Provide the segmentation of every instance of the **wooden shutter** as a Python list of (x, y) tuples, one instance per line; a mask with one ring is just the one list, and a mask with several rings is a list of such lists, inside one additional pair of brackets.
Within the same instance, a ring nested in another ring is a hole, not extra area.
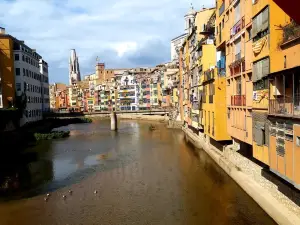
[(269, 58), (265, 58), (267, 59), (263, 59), (261, 64), (262, 68), (262, 77), (264, 77), (268, 75), (270, 70), (269, 68), (270, 64), (269, 66), (270, 62), (269, 64)]

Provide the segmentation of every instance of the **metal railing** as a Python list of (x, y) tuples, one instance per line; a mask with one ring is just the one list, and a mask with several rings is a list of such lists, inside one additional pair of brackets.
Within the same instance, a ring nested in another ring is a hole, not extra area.
[[(286, 97), (277, 97), (274, 99), (270, 99), (269, 102), (269, 114), (277, 115), (275, 114), (282, 115), (286, 115), (291, 116), (295, 115), (296, 116), (300, 116), (300, 103), (299, 105), (300, 96), (296, 96), (294, 97), (294, 101), (292, 97), (284, 96)], [(297, 102), (299, 103), (295, 105), (294, 102)]]
[(293, 22), (282, 28), (283, 30), (283, 43), (287, 42), (291, 40), (293, 40), (300, 37), (300, 25), (299, 25), (294, 22)]
[(234, 106), (245, 106), (246, 104), (246, 96), (244, 95), (233, 95), (235, 96), (231, 96), (231, 105)]

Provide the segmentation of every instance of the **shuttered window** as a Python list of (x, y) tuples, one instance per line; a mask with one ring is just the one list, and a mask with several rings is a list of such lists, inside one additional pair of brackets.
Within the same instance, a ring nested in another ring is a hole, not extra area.
[(241, 15), (240, 17), (240, 1), (239, 4), (238, 2), (234, 8), (235, 18), (235, 23), (237, 23), (240, 19)]
[(253, 82), (255, 82), (262, 79), (264, 77), (268, 75), (270, 71), (270, 64), (269, 59), (268, 57), (263, 59), (259, 61), (258, 61), (253, 64)]
[(257, 16), (253, 18), (252, 27), (252, 37), (256, 37), (257, 35), (263, 31), (267, 30), (269, 27), (269, 7), (267, 7), (260, 13)]
[(238, 55), (241, 51), (241, 39), (240, 37), (237, 41), (236, 43), (235, 41), (235, 55)]

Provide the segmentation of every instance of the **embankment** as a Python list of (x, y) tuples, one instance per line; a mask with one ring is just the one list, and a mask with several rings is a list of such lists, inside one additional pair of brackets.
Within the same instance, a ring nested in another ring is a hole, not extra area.
[(196, 149), (203, 149), (224, 171), (250, 196), (257, 202), (259, 206), (267, 212), (272, 219), (279, 224), (290, 225), (300, 224), (300, 217), (297, 213), (293, 212), (286, 207), (276, 198), (265, 188), (260, 185), (253, 179), (245, 173), (243, 171), (239, 166), (233, 163), (224, 156), (222, 152), (216, 149), (202, 136), (197, 135), (187, 128), (181, 128), (185, 134), (185, 139), (193, 145), (194, 145)]

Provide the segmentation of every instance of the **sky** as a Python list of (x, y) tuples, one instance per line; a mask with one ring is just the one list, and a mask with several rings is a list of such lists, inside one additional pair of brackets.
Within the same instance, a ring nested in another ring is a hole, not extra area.
[(0, 26), (5, 28), (7, 33), (25, 42), (30, 47), (34, 49), (48, 62), (50, 82), (68, 82), (68, 62), (71, 49), (75, 49), (79, 58), (81, 76), (95, 72), (95, 66), (97, 55), (100, 61), (104, 62), (107, 68), (130, 68), (142, 66), (151, 66), (170, 61), (170, 40), (184, 33), (184, 16), (188, 11), (192, 3), (195, 10), (199, 10), (203, 7), (212, 7), (216, 0), (99, 0), (0, 0)]

